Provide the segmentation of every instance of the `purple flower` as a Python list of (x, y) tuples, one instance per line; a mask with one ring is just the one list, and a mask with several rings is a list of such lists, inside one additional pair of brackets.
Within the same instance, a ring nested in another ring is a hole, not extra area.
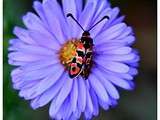
[[(13, 85), (14, 89), (19, 90), (19, 96), (31, 101), (31, 108), (36, 109), (50, 103), (49, 115), (52, 119), (61, 120), (78, 120), (83, 113), (86, 119), (90, 119), (99, 114), (99, 106), (106, 110), (108, 110), (110, 106), (115, 106), (120, 96), (117, 90), (118, 87), (128, 90), (132, 90), (134, 87), (133, 78), (137, 73), (137, 69), (139, 58), (137, 51), (130, 47), (135, 40), (134, 34), (131, 27), (126, 25), (123, 21), (124, 17), (119, 15), (119, 7), (111, 8), (110, 3), (106, 0), (88, 0), (83, 9), (83, 0), (62, 0), (62, 7), (54, 0), (44, 0), (42, 4), (38, 1), (34, 2), (34, 9), (38, 15), (29, 12), (22, 18), (26, 28), (15, 27), (13, 32), (18, 37), (10, 40), (9, 55), (9, 64), (17, 66), (11, 73)], [(66, 17), (67, 13), (72, 13), (75, 18), (85, 30), (90, 28), (102, 18), (107, 15), (110, 19), (104, 20), (90, 31), (91, 37), (93, 40), (93, 64), (87, 80), (86, 80), (80, 75), (74, 78), (70, 78), (67, 69), (69, 60), (73, 58), (76, 49), (75, 44), (81, 38), (83, 31), (71, 17)]]

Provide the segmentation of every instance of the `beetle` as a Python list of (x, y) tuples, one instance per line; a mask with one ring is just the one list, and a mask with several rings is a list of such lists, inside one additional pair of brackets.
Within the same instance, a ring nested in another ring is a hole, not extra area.
[(69, 74), (70, 78), (74, 78), (78, 76), (78, 75), (82, 75), (83, 78), (86, 79), (88, 78), (92, 65), (93, 49), (94, 43), (93, 45), (93, 40), (90, 36), (90, 35), (89, 31), (102, 21), (105, 19), (109, 19), (109, 17), (107, 16), (105, 16), (95, 24), (88, 30), (84, 30), (82, 26), (80, 24), (73, 16), (70, 12), (69, 14), (68, 12), (67, 17), (71, 17), (81, 28), (84, 32), (83, 31), (82, 36), (80, 40), (80, 44), (78, 44), (76, 51), (77, 54), (74, 56), (70, 64), (69, 65)]

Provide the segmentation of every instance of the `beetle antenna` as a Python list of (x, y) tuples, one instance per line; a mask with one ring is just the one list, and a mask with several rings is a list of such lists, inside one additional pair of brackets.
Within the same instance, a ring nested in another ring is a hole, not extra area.
[(92, 29), (102, 21), (105, 19), (109, 19), (109, 16), (104, 16), (104, 17), (91, 27), (88, 31), (92, 30)]
[(71, 17), (81, 28), (84, 32), (85, 31), (78, 21), (77, 21), (70, 12), (69, 14), (68, 12), (67, 17)]

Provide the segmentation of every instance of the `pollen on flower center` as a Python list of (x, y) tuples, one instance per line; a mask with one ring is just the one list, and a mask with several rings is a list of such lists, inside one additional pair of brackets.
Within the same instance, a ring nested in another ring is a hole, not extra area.
[(72, 39), (68, 41), (62, 46), (61, 50), (60, 48), (59, 57), (62, 64), (66, 67), (68, 67), (69, 63), (72, 61), (73, 57), (77, 56), (76, 55), (76, 52), (77, 46), (80, 42), (80, 40), (76, 39)]

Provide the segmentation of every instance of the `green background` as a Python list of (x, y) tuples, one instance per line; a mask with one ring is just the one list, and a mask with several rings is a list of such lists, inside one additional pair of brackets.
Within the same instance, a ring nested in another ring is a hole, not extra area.
[[(101, 110), (99, 117), (95, 118), (95, 120), (156, 120), (157, 112), (157, 69), (157, 64), (156, 51), (157, 47), (156, 40), (157, 35), (156, 31), (157, 19), (156, 14), (157, 16), (157, 5), (156, 0), (111, 0), (112, 6), (119, 6), (122, 14), (127, 15), (125, 20), (129, 25), (133, 26), (134, 30), (136, 34), (137, 40), (134, 46), (139, 50), (141, 58), (139, 71), (139, 75), (135, 79), (136, 87), (134, 91), (128, 91), (120, 90), (121, 99), (120, 97), (118, 106), (107, 111)], [(3, 52), (3, 62), (4, 66), (3, 75), (3, 90), (4, 88), (3, 99), (4, 103), (3, 105), (4, 113), (3, 111), (4, 120), (49, 120), (48, 113), (48, 106), (46, 106), (37, 110), (32, 110), (30, 107), (29, 102), (24, 100), (18, 96), (18, 92), (13, 89), (11, 83), (10, 72), (12, 67), (8, 65), (7, 61), (8, 61), (7, 55), (8, 53), (7, 49), (8, 45), (8, 40), (14, 37), (12, 33), (13, 27), (16, 25), (23, 26), (21, 18), (27, 11), (33, 11), (32, 4), (33, 0), (4, 0), (4, 18), (3, 27), (4, 31)]]

